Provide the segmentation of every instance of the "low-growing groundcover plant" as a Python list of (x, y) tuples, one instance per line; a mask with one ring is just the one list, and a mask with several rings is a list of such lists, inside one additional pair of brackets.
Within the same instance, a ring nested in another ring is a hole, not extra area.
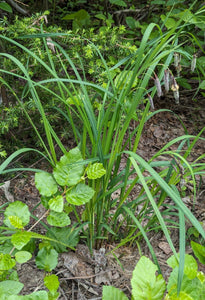
[[(138, 262), (133, 272), (131, 281), (132, 291), (132, 299), (135, 300), (183, 300), (202, 300), (205, 296), (205, 275), (202, 271), (198, 271), (198, 267), (197, 262), (192, 255), (185, 254), (184, 271), (180, 292), (178, 290), (178, 283), (179, 265), (178, 261), (173, 254), (167, 261), (168, 266), (172, 268), (172, 271), (169, 277), (167, 285), (161, 274), (156, 275), (157, 267), (149, 258), (142, 256)], [(120, 290), (111, 286), (104, 286), (102, 300), (114, 299), (117, 300), (128, 300), (128, 297)], [(191, 244), (195, 255), (201, 263), (205, 264), (205, 247), (192, 241)]]
[[(45, 33), (41, 25), (41, 33), (21, 38), (32, 39), (38, 38), (42, 40), (48, 60), (45, 62), (42, 58), (20, 43), (1, 34), (0, 38), (18, 48), (38, 63), (44, 75), (43, 79), (36, 80), (30, 76), (29, 64), (25, 65), (16, 57), (8, 53), (0, 53), (0, 57), (15, 64), (19, 72), (4, 69), (0, 70), (4, 75), (19, 78), (26, 82), (24, 89), (20, 94), (1, 76), (1, 81), (14, 96), (24, 112), (38, 137), (41, 149), (24, 148), (16, 151), (0, 165), (0, 174), (19, 171), (23, 168), (6, 168), (17, 156), (32, 151), (44, 157), (50, 164), (52, 171), (48, 172), (31, 168), (23, 169), (35, 172), (35, 184), (41, 196), (41, 203), (48, 211), (36, 222), (35, 227), (29, 226), (30, 214), (27, 206), (19, 201), (7, 205), (6, 209), (2, 207), (5, 227), (1, 226), (2, 262), (9, 260), (9, 264), (2, 265), (2, 294), (5, 298), (5, 282), (12, 280), (13, 272), (10, 272), (16, 262), (28, 260), (33, 252), (32, 244), (34, 239), (42, 239), (36, 258), (37, 267), (49, 272), (55, 269), (59, 252), (74, 249), (80, 239), (89, 245), (91, 253), (93, 248), (99, 248), (105, 240), (118, 242), (120, 246), (126, 243), (134, 243), (143, 237), (147, 243), (155, 263), (160, 273), (160, 267), (151, 244), (147, 236), (147, 231), (162, 229), (177, 260), (178, 256), (170, 236), (169, 227), (174, 226), (179, 228), (180, 241), (179, 246), (180, 255), (179, 262), (178, 289), (181, 287), (185, 254), (185, 222), (191, 222), (203, 238), (205, 238), (204, 230), (194, 215), (184, 204), (177, 186), (191, 181), (193, 185), (193, 192), (195, 199), (197, 190), (196, 177), (204, 175), (205, 169), (203, 161), (204, 153), (193, 162), (189, 162), (189, 157), (196, 143), (201, 140), (204, 129), (196, 136), (189, 135), (185, 127), (185, 134), (171, 141), (160, 150), (147, 162), (136, 153), (145, 122), (157, 112), (150, 112), (150, 103), (156, 92), (161, 96), (163, 77), (174, 59), (174, 53), (178, 52), (192, 61), (192, 57), (183, 48), (183, 42), (180, 38), (183, 32), (192, 21), (193, 16), (187, 9), (173, 28), (164, 32), (155, 24), (148, 25), (140, 44), (135, 53), (124, 58), (110, 68), (98, 48), (88, 40), (85, 40), (103, 63), (105, 71), (105, 81), (101, 83), (91, 82), (86, 79), (86, 74), (82, 62), (80, 71), (75, 65), (73, 60), (55, 39), (60, 33)], [(41, 99), (41, 90), (48, 99), (53, 98), (53, 111), (57, 111), (68, 123), (67, 130), (71, 130), (76, 147), (69, 149), (62, 142), (49, 120), (45, 99)], [(23, 102), (28, 97), (37, 109), (44, 131), (42, 135)], [(50, 299), (57, 299), (58, 278), (46, 276), (46, 285), (50, 293), (42, 292)], [(32, 232), (40, 221), (47, 231), (45, 236)], [(163, 213), (159, 210), (169, 196), (174, 204), (170, 206)], [(59, 59), (57, 64), (53, 61), (47, 38), (54, 48)], [(132, 192), (137, 183), (141, 188), (140, 193), (131, 199)], [(174, 87), (175, 96), (178, 100), (176, 78), (169, 81)], [(128, 157), (125, 167), (121, 170), (121, 161)], [(113, 200), (112, 195), (115, 191), (119, 191), (119, 197)], [(177, 151), (169, 150), (172, 145), (177, 145)], [(153, 39), (151, 35), (154, 29), (158, 32)], [(178, 217), (178, 222), (171, 219), (173, 215)], [(55, 290), (50, 287), (54, 279)], [(133, 120), (136, 126), (130, 130)], [(158, 156), (170, 159), (158, 160)], [(67, 72), (70, 67), (73, 73)], [(59, 69), (64, 70), (59, 75)], [(78, 58), (82, 61), (79, 53)], [(16, 250), (18, 254), (14, 257)], [(19, 259), (23, 255), (23, 260)]]
[[(52, 226), (52, 230), (44, 224), (43, 225), (47, 231), (46, 237), (32, 231), (43, 217), (40, 219), (26, 231), (25, 227), (29, 225), (31, 214), (27, 205), (20, 201), (16, 201), (8, 205), (4, 212), (4, 226), (0, 227), (1, 234), (0, 241), (0, 248), (1, 252), (0, 257), (0, 299), (57, 299), (59, 295), (57, 291), (59, 286), (58, 276), (49, 273), (57, 267), (58, 259), (58, 253), (65, 251), (68, 247), (73, 250), (79, 241), (79, 237), (78, 233), (83, 230), (82, 226), (72, 224), (70, 228), (71, 221), (68, 215), (73, 209), (73, 205), (82, 205), (88, 202), (93, 196), (95, 192), (93, 189), (84, 183), (86, 176), (91, 180), (95, 180), (102, 177), (105, 173), (103, 166), (99, 163), (88, 164), (86, 169), (79, 149), (75, 148), (62, 157), (60, 161), (56, 164), (53, 175), (47, 172), (40, 172), (36, 173), (35, 178), (36, 186), (42, 196), (41, 201), (43, 205), (47, 210), (42, 216), (47, 218), (48, 224)], [(17, 296), (24, 286), (18, 280), (18, 275), (15, 269), (17, 263), (22, 264), (30, 260), (36, 247), (34, 239), (40, 239), (43, 241), (38, 245), (39, 250), (35, 258), (36, 266), (40, 269), (46, 270), (47, 274), (44, 279), (44, 284), (50, 292), (42, 291), (33, 293), (27, 296)], [(67, 205), (64, 205), (64, 196), (66, 197)], [(81, 164), (77, 164), (80, 160)]]

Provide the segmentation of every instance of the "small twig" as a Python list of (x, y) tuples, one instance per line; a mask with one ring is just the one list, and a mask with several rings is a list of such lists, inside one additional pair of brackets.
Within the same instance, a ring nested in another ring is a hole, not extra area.
[[(69, 280), (84, 279), (88, 279), (93, 278), (100, 275), (107, 273), (107, 272), (111, 270), (105, 270), (107, 271), (100, 272), (93, 275), (85, 276), (69, 277), (60, 278), (59, 280), (61, 281), (65, 280)], [(56, 275), (60, 274), (62, 272), (58, 272)]]
[(60, 286), (59, 289), (61, 293), (65, 300), (67, 300), (67, 298), (62, 288)]
[(49, 213), (48, 209), (38, 220), (37, 222), (32, 225), (28, 231), (28, 232), (32, 230), (45, 216)]
[(14, 1), (22, 5), (29, 7), (29, 5), (17, 0)]
[(124, 10), (120, 10), (113, 12), (113, 14), (117, 14), (128, 13), (138, 13), (142, 11), (142, 9), (135, 9), (137, 10), (131, 9), (122, 9)]

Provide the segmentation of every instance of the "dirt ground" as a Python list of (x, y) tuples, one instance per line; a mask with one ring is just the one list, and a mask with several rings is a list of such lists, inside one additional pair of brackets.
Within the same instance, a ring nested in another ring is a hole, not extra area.
[[(71, 251), (59, 255), (59, 262), (57, 268), (52, 272), (58, 275), (60, 282), (60, 300), (73, 299), (71, 300), (102, 299), (102, 285), (112, 285), (124, 291), (129, 298), (131, 297), (131, 291), (130, 280), (132, 276), (132, 272), (136, 264), (140, 257), (139, 251), (136, 245), (128, 245), (121, 247), (114, 252), (121, 264), (121, 267), (111, 252), (117, 245), (113, 244), (107, 244), (101, 249), (95, 251), (92, 258), (86, 246), (82, 244), (79, 244), (75, 253)], [(149, 120), (144, 129), (138, 149), (138, 153), (147, 160), (163, 146), (172, 139), (185, 134), (183, 127), (175, 115), (170, 112), (161, 112)], [(180, 105), (175, 104), (173, 96), (171, 94), (161, 99), (155, 99), (155, 109), (169, 109), (173, 111), (181, 118), (190, 134), (196, 135), (204, 127), (205, 113), (204, 99), (202, 95), (197, 94), (197, 103), (191, 99), (195, 91), (184, 92), (181, 94)], [(35, 187), (33, 173), (26, 176), (19, 174), (10, 181), (10, 185), (6, 195), (3, 189), (0, 190), (0, 205), (7, 201), (20, 200), (26, 203), (32, 210), (40, 200), (39, 195)], [(34, 259), (18, 267), (19, 280), (25, 284), (23, 294), (28, 294), (35, 291), (43, 289), (43, 282), (44, 272), (36, 268)], [(161, 267), (164, 278), (167, 280), (170, 270), (165, 261), (173, 254), (161, 231), (155, 233), (149, 232), (149, 238)], [(198, 192), (194, 213), (198, 220), (205, 224), (205, 180), (204, 178)], [(205, 147), (205, 142), (200, 142), (195, 147), (190, 159), (193, 160), (200, 155), (204, 153)], [(193, 203), (191, 193), (191, 188), (188, 187), (188, 193), (183, 200), (190, 209), (192, 209)], [(151, 258), (146, 242), (142, 241), (140, 244), (142, 254)], [(174, 228), (170, 235), (177, 250), (178, 244), (178, 231)], [(38, 218), (42, 216), (44, 212), (43, 206), (38, 206), (33, 212)], [(205, 272), (204, 266), (199, 264), (199, 269)], [(191, 250), (189, 244), (186, 250), (188, 254)]]

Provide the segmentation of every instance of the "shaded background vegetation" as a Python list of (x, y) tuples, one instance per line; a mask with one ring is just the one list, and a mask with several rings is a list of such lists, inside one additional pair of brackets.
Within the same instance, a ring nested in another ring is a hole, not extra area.
[[(105, 79), (104, 67), (97, 54), (93, 52), (87, 40), (94, 42), (99, 48), (109, 67), (113, 66), (122, 58), (134, 53), (140, 44), (141, 38), (148, 24), (153, 21), (165, 30), (172, 28), (178, 17), (193, 1), (156, 0), (148, 1), (125, 1), (121, 0), (89, 1), (82, 0), (76, 1), (24, 1), (20, 2), (10, 1), (6, 2), (10, 7), (5, 10), (5, 1), (0, 2), (2, 6), (0, 22), (1, 33), (22, 43), (26, 43), (29, 49), (47, 60), (45, 49), (39, 38), (20, 41), (19, 37), (27, 35), (40, 33), (40, 28), (42, 24), (44, 32), (66, 32), (77, 36), (58, 39), (60, 44), (74, 60), (80, 70), (84, 65), (84, 76), (88, 79), (103, 84)], [(1, 143), (1, 155), (5, 156), (5, 150), (9, 155), (13, 150), (25, 145), (25, 143), (32, 145), (35, 138), (32, 128), (25, 124), (22, 110), (12, 97), (11, 93), (2, 84), (1, 89), (2, 98), (0, 127)], [(48, 75), (43, 73), (40, 65), (23, 53), (16, 47), (1, 41), (1, 51), (15, 55), (25, 66), (29, 66), (31, 75), (34, 80), (42, 79)], [(190, 24), (190, 29), (198, 40), (193, 43), (187, 42), (185, 48), (191, 55), (199, 51), (200, 62), (203, 66), (205, 60), (202, 51), (204, 44), (203, 24), (195, 26)], [(57, 112), (53, 114), (51, 110), (54, 101), (45, 99), (50, 121), (58, 128), (62, 138), (68, 138), (70, 133)], [(182, 63), (185, 67), (182, 71), (182, 77), (178, 80), (181, 86), (187, 89), (192, 89), (186, 78), (186, 66), (191, 63), (182, 57)], [(25, 80), (19, 79), (14, 80), (8, 76), (6, 80), (13, 85), (14, 89), (25, 90)], [(24, 104), (29, 110), (30, 116), (35, 119), (35, 108), (31, 99), (25, 98)], [(4, 59), (2, 68), (15, 71), (15, 66), (8, 60)], [(192, 11), (196, 11), (202, 6), (203, 2), (198, 0)], [(58, 63), (57, 55), (53, 52), (53, 59)], [(115, 76), (120, 72), (120, 68), (112, 74)], [(72, 75), (72, 68), (66, 70)], [(64, 71), (59, 70), (59, 76)], [(42, 99), (47, 96), (42, 94)], [(94, 105), (98, 106), (97, 100)], [(154, 30), (151, 37), (155, 35)], [(158, 34), (156, 29), (156, 37)], [(203, 77), (199, 80), (203, 81)]]

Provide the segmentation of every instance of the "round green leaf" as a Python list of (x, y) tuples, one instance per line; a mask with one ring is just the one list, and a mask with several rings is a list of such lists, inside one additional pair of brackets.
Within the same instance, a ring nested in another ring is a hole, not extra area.
[(43, 247), (38, 253), (36, 257), (36, 264), (39, 269), (43, 269), (48, 272), (51, 272), (57, 266), (58, 260), (58, 255), (57, 251), (51, 248), (49, 248)]
[(57, 192), (58, 188), (57, 184), (52, 175), (53, 174), (51, 174), (47, 172), (40, 172), (35, 174), (35, 181), (36, 187), (39, 191), (42, 196), (50, 197), (51, 196)]
[(15, 255), (16, 261), (21, 264), (26, 262), (31, 259), (32, 255), (30, 252), (26, 251), (18, 251), (20, 252), (16, 252)]
[[(18, 226), (25, 226), (29, 223), (30, 219), (30, 213), (26, 204), (25, 204), (20, 201), (16, 201), (12, 203), (6, 208), (6, 209), (4, 213), (4, 223), (10, 228), (18, 228)], [(13, 218), (16, 216), (18, 218)]]
[(81, 178), (83, 174), (84, 170), (84, 166), (81, 162), (83, 161), (82, 156), (80, 150), (76, 147), (68, 152), (67, 154), (62, 156), (60, 160), (61, 161), (56, 164), (56, 167), (53, 172), (54, 177), (59, 185), (64, 186), (69, 186), (76, 185)]
[(80, 183), (68, 192), (66, 194), (66, 199), (68, 203), (75, 205), (81, 205), (87, 203), (93, 196), (95, 192), (92, 188), (82, 183)]
[(63, 210), (64, 204), (64, 200), (62, 195), (57, 195), (57, 196), (49, 200), (49, 208), (54, 211), (58, 212), (62, 212)]
[(71, 222), (69, 217), (66, 213), (62, 212), (58, 213), (60, 212), (51, 211), (47, 218), (48, 223), (52, 226), (63, 227), (69, 225), (70, 225)]
[(71, 247), (76, 247), (76, 246), (79, 242), (79, 231), (82, 229), (78, 228), (75, 228), (74, 226), (72, 227), (65, 227), (61, 228), (57, 227), (51, 227), (49, 231), (47, 231), (46, 236), (48, 236), (50, 238), (57, 240), (59, 242), (54, 242), (51, 241), (50, 243), (58, 253), (66, 252), (67, 251), (66, 246), (59, 243), (57, 243), (60, 242), (70, 246)]

